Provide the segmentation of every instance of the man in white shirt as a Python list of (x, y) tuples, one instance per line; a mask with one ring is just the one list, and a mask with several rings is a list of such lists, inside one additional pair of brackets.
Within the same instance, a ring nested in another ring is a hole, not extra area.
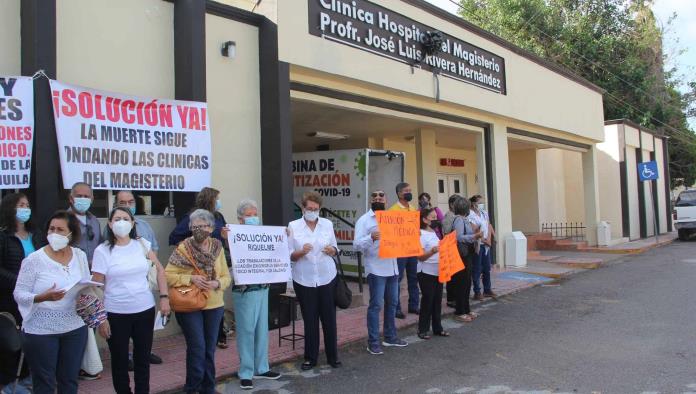
[[(381, 345), (403, 347), (409, 344), (398, 337), (395, 322), (396, 306), (398, 299), (398, 277), (399, 273), (396, 258), (383, 259), (378, 257), (380, 234), (376, 218), (375, 211), (384, 210), (386, 203), (386, 196), (384, 190), (374, 190), (371, 195), (371, 209), (359, 218), (355, 227), (355, 237), (353, 243), (354, 249), (363, 253), (370, 295), (369, 305), (367, 315), (368, 341), (368, 353), (376, 355), (383, 354)], [(384, 305), (384, 340), (380, 346), (379, 323), (379, 314)]]
[[(471, 211), (469, 217), (470, 221), (479, 228), (482, 233), (482, 237), (479, 242), (478, 253), (473, 256), (472, 275), (472, 279), (474, 291), (474, 300), (481, 300), (485, 297), (495, 298), (496, 294), (492, 291), (491, 276), (491, 248), (493, 233), (493, 228), (490, 224), (488, 213), (484, 209), (483, 197), (479, 195), (475, 195), (470, 198), (471, 206)], [(483, 284), (483, 295), (481, 291), (481, 284)]]

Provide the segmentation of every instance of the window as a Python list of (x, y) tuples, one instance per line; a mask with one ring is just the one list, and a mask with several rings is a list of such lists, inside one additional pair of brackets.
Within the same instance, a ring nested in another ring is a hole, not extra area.
[(445, 193), (445, 185), (444, 180), (440, 179), (438, 181), (438, 193), (441, 193), (439, 194)]
[(460, 194), (460, 184), (459, 180), (454, 180), (454, 193), (456, 194)]

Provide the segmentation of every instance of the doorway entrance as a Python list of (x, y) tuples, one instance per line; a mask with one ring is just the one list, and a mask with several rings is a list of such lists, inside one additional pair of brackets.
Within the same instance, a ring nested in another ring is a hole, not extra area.
[(444, 174), (438, 173), (437, 176), (438, 187), (437, 200), (437, 205), (441, 211), (446, 212), (449, 210), (448, 200), (451, 195), (456, 194), (460, 195), (466, 198), (468, 197), (467, 191), (466, 174)]

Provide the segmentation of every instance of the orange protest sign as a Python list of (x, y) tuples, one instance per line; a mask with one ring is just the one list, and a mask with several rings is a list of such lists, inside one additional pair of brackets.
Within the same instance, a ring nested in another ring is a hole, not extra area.
[(464, 269), (465, 266), (459, 254), (457, 246), (456, 234), (455, 232), (451, 232), (442, 239), (439, 243), (439, 275), (438, 279), (440, 283), (444, 283), (449, 282), (454, 274)]
[(420, 229), (419, 224), (420, 216), (420, 212), (416, 211), (376, 211), (376, 217), (380, 233), (379, 258), (392, 258), (418, 256), (423, 255), (423, 250), (420, 241)]

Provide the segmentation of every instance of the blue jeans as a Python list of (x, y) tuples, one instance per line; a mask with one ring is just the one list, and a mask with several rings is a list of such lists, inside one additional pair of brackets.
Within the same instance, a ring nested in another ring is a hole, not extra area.
[(240, 364), (238, 375), (240, 379), (252, 379), (254, 375), (264, 374), (270, 370), (268, 359), (268, 287), (258, 290), (241, 292), (232, 290), (235, 313), (235, 321), (237, 350), (240, 358)]
[(405, 258), (398, 258), (397, 261), (399, 273), (398, 280), (398, 292), (396, 310), (400, 311), (401, 309), (400, 299), (401, 283), (404, 276), (404, 270), (407, 278), (408, 296), (408, 310), (410, 311), (419, 309), (419, 289), (417, 273), (417, 257), (407, 257)]
[(484, 293), (489, 293), (492, 291), (491, 286), (491, 254), (490, 249), (482, 246), (480, 249), (479, 254), (474, 254), (473, 258), (472, 273), (472, 279), (474, 291), (474, 294), (481, 294), (481, 282), (482, 280)]
[(367, 315), (368, 341), (369, 345), (379, 345), (380, 341), (379, 328), (379, 313), (384, 305), (384, 320), (383, 324), (384, 336), (385, 341), (392, 342), (397, 339), (397, 335), (395, 321), (396, 305), (398, 297), (398, 275), (385, 277), (369, 274), (367, 278), (370, 293), (370, 297)]
[(215, 356), (216, 344), (220, 322), (223, 317), (224, 307), (185, 313), (176, 312), (175, 316), (184, 334), (186, 342), (186, 380), (184, 392), (215, 393)]
[(60, 334), (39, 335), (23, 333), (23, 349), (31, 371), (34, 394), (52, 394), (56, 392), (63, 394), (72, 394), (78, 392), (78, 377), (88, 335), (86, 325), (75, 330)]

